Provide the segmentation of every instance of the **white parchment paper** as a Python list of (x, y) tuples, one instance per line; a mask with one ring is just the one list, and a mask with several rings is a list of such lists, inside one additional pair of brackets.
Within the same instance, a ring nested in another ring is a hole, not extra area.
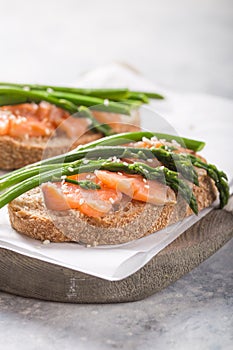
[[(78, 86), (95, 87), (107, 86), (112, 87), (127, 87), (143, 90), (154, 90), (163, 93), (167, 96), (166, 101), (153, 101), (150, 107), (142, 111), (142, 124), (145, 129), (164, 132), (174, 130), (177, 134), (206, 141), (207, 145), (202, 153), (207, 159), (226, 171), (231, 180), (233, 173), (233, 163), (232, 158), (233, 150), (232, 143), (233, 121), (233, 101), (221, 98), (205, 95), (196, 95), (168, 91), (150, 82), (130, 69), (117, 64), (112, 64), (106, 67), (102, 67), (81, 77), (74, 83)], [(76, 270), (109, 280), (120, 280), (135, 272), (188, 228), (209, 212), (212, 208), (205, 209), (197, 216), (192, 216), (147, 237), (121, 245), (89, 248), (73, 243), (65, 243), (59, 244), (51, 243), (47, 245), (19, 234), (12, 229), (8, 220), (7, 208), (2, 208), (0, 212), (0, 247), (15, 251), (21, 254)], [(154, 118), (153, 110), (157, 111), (162, 116)]]

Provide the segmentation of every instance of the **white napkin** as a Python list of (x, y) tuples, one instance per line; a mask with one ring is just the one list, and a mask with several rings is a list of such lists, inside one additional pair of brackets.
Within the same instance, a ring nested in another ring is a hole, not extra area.
[[(233, 107), (233, 102), (229, 100), (206, 95), (179, 94), (169, 91), (151, 83), (133, 71), (118, 64), (112, 64), (106, 67), (100, 68), (83, 76), (76, 82), (76, 86), (97, 87), (119, 87), (119, 86), (142, 90), (154, 90), (165, 94), (167, 98), (163, 101), (153, 101), (150, 107), (143, 108), (142, 115), (142, 122), (145, 129), (164, 132), (174, 132), (179, 135), (207, 141), (207, 145), (203, 153), (209, 161), (214, 163), (227, 172), (228, 176), (232, 179), (233, 169), (232, 155)], [(209, 212), (212, 208), (205, 209), (197, 216), (192, 216), (147, 237), (121, 245), (89, 248), (72, 243), (65, 243), (59, 244), (51, 243), (47, 245), (17, 233), (11, 228), (8, 220), (7, 209), (0, 209), (0, 247), (14, 251), (21, 254), (69, 268), (108, 280), (120, 280), (132, 274), (143, 266), (154, 256), (188, 228)], [(156, 115), (153, 110), (160, 113)]]

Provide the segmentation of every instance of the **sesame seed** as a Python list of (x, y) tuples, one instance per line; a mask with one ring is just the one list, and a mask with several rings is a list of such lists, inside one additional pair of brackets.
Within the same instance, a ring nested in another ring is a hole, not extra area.
[(149, 189), (149, 185), (144, 185), (145, 188)]
[(63, 180), (64, 180), (68, 177), (66, 175), (62, 175), (61, 178)]
[(47, 88), (47, 92), (50, 93), (52, 93), (54, 90), (51, 88)]
[(122, 176), (123, 174), (121, 172), (117, 172), (117, 174)]
[(83, 162), (83, 164), (88, 164), (89, 162), (89, 160), (88, 159), (84, 159)]
[(143, 182), (147, 183), (147, 179), (143, 178)]
[(128, 166), (128, 163), (127, 162), (123, 162), (123, 165)]
[(111, 196), (109, 199), (109, 200), (111, 204), (114, 204), (114, 200)]
[(146, 137), (143, 137), (142, 140), (144, 142), (150, 145), (151, 145), (151, 140)]
[(82, 197), (79, 201), (80, 206), (81, 205), (84, 204), (84, 199)]
[(30, 87), (26, 86), (24, 86), (23, 89), (25, 91), (30, 91)]
[(47, 136), (48, 135), (50, 134), (50, 129), (49, 128), (45, 128), (45, 132)]
[(50, 132), (49, 128), (45, 128), (45, 132), (47, 136), (48, 134), (49, 136)]
[(72, 172), (75, 170), (70, 166), (69, 165), (68, 169), (71, 173)]
[(43, 244), (46, 245), (50, 244), (50, 240), (47, 239), (43, 241)]
[(153, 160), (149, 158), (149, 159), (146, 160), (150, 163), (154, 162), (153, 161)]
[(109, 105), (109, 100), (108, 99), (104, 99), (104, 105), (107, 106)]
[(180, 147), (180, 145), (176, 140), (172, 140), (171, 143), (175, 146)]

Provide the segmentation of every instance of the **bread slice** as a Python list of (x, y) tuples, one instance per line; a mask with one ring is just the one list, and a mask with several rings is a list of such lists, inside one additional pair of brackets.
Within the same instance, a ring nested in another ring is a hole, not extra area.
[[(48, 211), (44, 204), (40, 188), (36, 188), (22, 195), (10, 203), (8, 207), (11, 225), (15, 229), (19, 232), (39, 240), (49, 240), (53, 242), (76, 242), (93, 246), (97, 245), (116, 244), (124, 243), (137, 239), (164, 228), (171, 224), (181, 220), (185, 217), (192, 214), (192, 211), (184, 200), (178, 196), (177, 203), (162, 206), (158, 206), (133, 200), (129, 202), (126, 196), (120, 206), (116, 211), (101, 218), (91, 218), (82, 214), (77, 210), (69, 210), (60, 212), (56, 211)], [(216, 199), (217, 190), (213, 182), (205, 173), (199, 176), (200, 187), (193, 185), (193, 191), (197, 199), (199, 211), (208, 206)]]
[[(96, 140), (102, 137), (102, 134), (91, 131), (88, 131), (74, 142), (65, 135), (58, 135), (52, 138), (46, 137), (27, 137), (19, 138), (8, 136), (0, 136), (0, 169), (5, 170), (10, 170), (17, 169), (40, 160), (65, 153), (79, 145), (88, 143)], [(118, 123), (114, 129), (116, 133), (138, 131), (140, 122), (139, 114), (134, 112), (131, 117), (130, 115), (123, 118), (128, 118), (128, 122)]]

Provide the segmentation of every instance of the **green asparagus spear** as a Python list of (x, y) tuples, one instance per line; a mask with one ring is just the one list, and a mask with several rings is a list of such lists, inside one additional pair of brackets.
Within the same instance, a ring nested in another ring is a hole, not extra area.
[[(84, 106), (91, 107), (94, 109), (108, 112), (119, 113), (123, 114), (130, 115), (130, 107), (123, 104), (109, 101), (105, 101), (104, 99), (71, 93), (63, 92), (49, 92), (42, 90), (25, 90), (18, 87), (0, 86), (0, 96), (5, 95), (6, 100), (2, 97), (1, 105), (6, 105), (5, 101), (9, 100), (12, 94), (12, 104), (18, 103), (17, 99), (21, 98), (21, 102), (39, 102), (43, 100), (56, 105), (57, 106), (66, 110), (72, 114), (77, 111), (77, 106)], [(16, 101), (15, 103), (14, 97), (16, 97)]]
[(179, 177), (178, 173), (170, 170), (164, 167), (153, 168), (143, 163), (137, 162), (130, 164), (123, 162), (111, 162), (113, 161), (103, 160), (91, 160), (87, 163), (83, 163), (82, 160), (69, 164), (50, 171), (41, 173), (23, 181), (20, 183), (12, 186), (11, 188), (0, 195), (0, 208), (8, 203), (22, 194), (44, 182), (52, 181), (55, 178), (66, 175), (66, 176), (81, 173), (92, 172), (97, 169), (112, 171), (116, 172), (121, 171), (132, 174), (138, 174), (148, 179), (156, 180), (162, 183), (165, 183), (173, 189), (177, 193), (179, 192), (190, 206), (194, 213), (198, 213), (196, 199), (188, 185), (181, 179)]
[(230, 195), (229, 186), (227, 180), (227, 175), (223, 172), (218, 170), (215, 165), (211, 164), (208, 164), (203, 162), (195, 156), (191, 155), (190, 159), (191, 159), (193, 165), (195, 166), (206, 170), (208, 175), (213, 179), (217, 188), (219, 192), (220, 198), (220, 208), (223, 208), (227, 203)]
[(77, 112), (77, 106), (71, 102), (62, 98), (56, 98), (42, 91), (31, 90), (27, 91), (20, 88), (10, 87), (6, 87), (2, 86), (4, 87), (0, 87), (0, 92), (1, 100), (0, 98), (1, 105), (5, 105), (5, 101), (4, 96), (9, 101), (11, 95), (12, 97), (12, 102), (9, 104), (14, 104), (18, 103), (18, 99), (21, 99), (21, 103), (32, 102), (39, 102), (43, 100), (53, 104), (68, 111), (68, 112), (73, 113)]
[[(146, 96), (147, 98), (156, 99), (165, 99), (163, 98), (165, 97), (160, 94), (152, 92), (143, 92), (137, 91), (133, 91), (130, 93), (135, 95), (133, 96), (137, 96), (137, 94), (142, 94)], [(131, 98), (132, 98), (130, 94), (129, 96)]]
[(77, 88), (61, 86), (42, 85), (36, 84), (21, 84), (4, 82), (0, 82), (0, 86), (5, 86), (23, 88), (35, 90), (43, 90), (49, 92), (57, 91), (60, 92), (74, 93), (76, 94), (89, 96), (102, 98), (103, 99), (118, 100), (127, 98), (129, 94), (129, 90), (127, 89), (115, 89), (111, 88), (107, 89), (101, 88), (97, 89)]
[[(149, 139), (156, 135), (159, 139), (159, 135), (162, 135), (162, 138), (168, 140), (177, 140), (182, 143), (185, 142), (188, 148), (194, 150), (199, 150), (204, 147), (205, 143), (200, 141), (183, 138), (172, 135), (164, 134), (160, 134), (151, 132), (141, 131), (136, 132), (131, 132), (113, 135), (99, 139), (95, 141), (89, 143), (83, 146), (79, 146), (75, 149), (65, 154), (57, 156), (29, 165), (17, 170), (11, 172), (11, 176), (17, 176), (23, 171), (35, 166), (39, 166), (49, 164), (53, 164), (63, 162), (68, 162), (73, 160), (76, 153), (82, 150), (87, 150), (91, 148), (102, 146), (103, 147), (109, 146), (113, 146), (125, 144), (132, 142), (136, 142), (142, 140), (143, 136)], [(0, 177), (0, 181), (4, 181), (4, 179), (7, 179), (9, 175), (5, 174)]]
[(148, 98), (155, 99), (165, 99), (162, 95), (157, 93), (151, 92), (132, 91), (126, 88), (117, 89), (113, 88), (83, 88), (78, 88), (63, 86), (42, 85), (38, 84), (23, 84), (4, 82), (0, 82), (0, 86), (21, 88), (22, 89), (27, 89), (44, 91), (51, 92), (64, 92), (71, 93), (104, 99), (110, 99), (108, 100), (118, 101), (122, 99), (134, 99), (142, 101), (144, 104), (149, 102)]
[[(106, 146), (104, 147), (95, 147), (90, 149), (84, 150), (80, 150), (70, 155), (65, 157), (65, 164), (77, 161), (84, 158), (89, 159), (97, 159), (99, 158), (106, 159), (114, 157), (117, 157), (121, 159), (127, 158), (136, 159), (142, 159), (146, 160), (155, 158), (159, 160), (164, 166), (171, 170), (178, 171), (184, 178), (197, 185), (198, 185), (198, 179), (197, 174), (190, 160), (188, 155), (184, 155), (178, 154), (173, 153), (160, 148), (156, 148), (146, 149), (140, 148), (115, 146), (113, 147)], [(14, 184), (19, 183), (23, 180), (39, 173), (54, 169), (57, 165), (53, 164), (47, 165), (21, 169), (20, 173), (16, 177), (14, 173), (8, 175), (7, 179), (4, 180), (4, 178), (0, 180), (0, 191)]]

